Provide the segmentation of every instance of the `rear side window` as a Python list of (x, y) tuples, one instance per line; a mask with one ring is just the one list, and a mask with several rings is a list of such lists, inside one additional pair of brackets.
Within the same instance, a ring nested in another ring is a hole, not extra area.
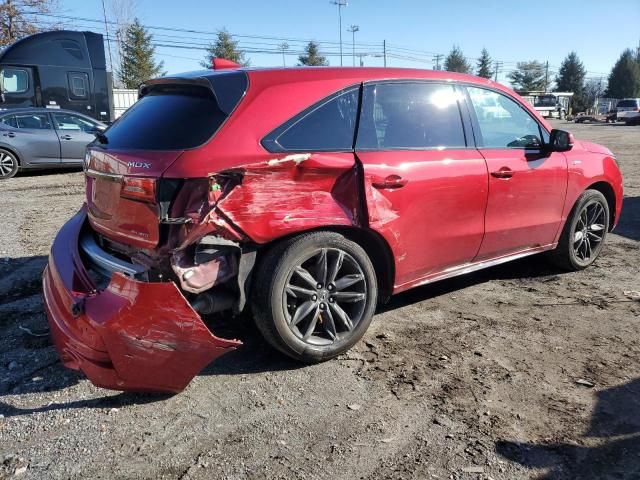
[(452, 85), (425, 83), (392, 82), (365, 86), (362, 113), (358, 134), (357, 149), (364, 150), (414, 149), (448, 148), (466, 148), (464, 130), (458, 104), (459, 95)]
[(25, 129), (51, 129), (51, 124), (49, 118), (47, 114), (15, 114), (15, 121), (18, 128)]
[[(222, 110), (215, 95), (229, 95), (229, 89), (213, 92), (211, 88), (191, 85), (166, 84), (149, 86), (146, 94), (109, 128), (105, 132), (108, 148), (119, 149), (160, 150), (182, 150), (195, 148), (209, 141), (228, 117), (228, 113)], [(225, 110), (229, 111), (229, 104), (237, 105), (247, 88), (246, 73), (232, 73), (243, 86), (233, 91), (234, 99), (224, 98)]]
[(272, 152), (283, 151), (348, 151), (353, 149), (354, 136), (358, 105), (359, 89), (356, 87), (336, 94), (314, 105), (272, 132), (263, 141), (263, 146)]
[(18, 128), (16, 120), (14, 115), (9, 115), (1, 118), (0, 121), (3, 125), (6, 125), (14, 128)]
[(620, 107), (625, 108), (636, 108), (640, 105), (639, 104), (638, 100), (623, 100), (618, 102), (617, 107), (620, 108)]

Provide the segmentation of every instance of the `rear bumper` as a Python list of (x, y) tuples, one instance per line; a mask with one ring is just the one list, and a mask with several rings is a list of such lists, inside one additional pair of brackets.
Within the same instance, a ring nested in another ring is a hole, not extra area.
[(78, 244), (86, 219), (85, 207), (59, 231), (53, 244), (48, 264), (43, 275), (44, 304), (55, 345), (66, 367), (82, 371), (97, 386), (116, 390), (139, 391), (180, 392), (199, 371), (216, 358), (240, 345), (240, 341), (217, 338), (210, 332), (173, 282), (159, 283), (142, 282), (120, 273), (114, 273), (107, 288), (98, 291), (89, 276), (78, 249)]
[(620, 112), (617, 112), (617, 117), (619, 120), (626, 119), (634, 118), (638, 116), (640, 116), (640, 112), (634, 111), (624, 111)]

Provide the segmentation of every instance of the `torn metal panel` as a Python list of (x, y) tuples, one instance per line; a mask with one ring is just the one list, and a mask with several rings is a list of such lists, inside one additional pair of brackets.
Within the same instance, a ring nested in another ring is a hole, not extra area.
[(238, 170), (244, 175), (242, 181), (217, 203), (217, 209), (252, 240), (260, 245), (285, 235), (318, 227), (325, 227), (335, 225), (357, 225), (359, 220), (359, 204), (357, 196), (356, 170), (353, 154), (346, 154), (289, 156), (276, 162), (268, 162), (246, 165)]

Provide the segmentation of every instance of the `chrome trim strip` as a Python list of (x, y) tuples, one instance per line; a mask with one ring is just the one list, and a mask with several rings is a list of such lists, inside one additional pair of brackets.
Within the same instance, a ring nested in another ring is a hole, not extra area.
[(85, 170), (85, 174), (90, 177), (95, 178), (103, 178), (114, 181), (122, 181), (123, 175), (104, 172), (97, 171), (89, 168)]
[(80, 250), (86, 255), (91, 263), (101, 272), (109, 276), (116, 271), (134, 277), (148, 271), (145, 267), (124, 261), (104, 251), (96, 242), (91, 232), (86, 229), (81, 235), (79, 243)]
[(478, 262), (465, 264), (453, 267), (438, 273), (430, 275), (426, 277), (394, 286), (394, 292), (400, 289), (404, 290), (408, 288), (412, 288), (438, 281), (466, 274), (505, 263), (556, 248), (557, 243), (539, 247), (534, 247), (504, 256)]

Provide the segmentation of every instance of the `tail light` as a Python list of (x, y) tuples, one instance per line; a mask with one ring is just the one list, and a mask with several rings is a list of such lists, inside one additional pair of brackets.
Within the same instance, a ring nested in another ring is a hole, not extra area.
[(126, 176), (122, 178), (121, 197), (150, 203), (154, 203), (156, 200), (156, 180), (152, 178), (126, 177)]

